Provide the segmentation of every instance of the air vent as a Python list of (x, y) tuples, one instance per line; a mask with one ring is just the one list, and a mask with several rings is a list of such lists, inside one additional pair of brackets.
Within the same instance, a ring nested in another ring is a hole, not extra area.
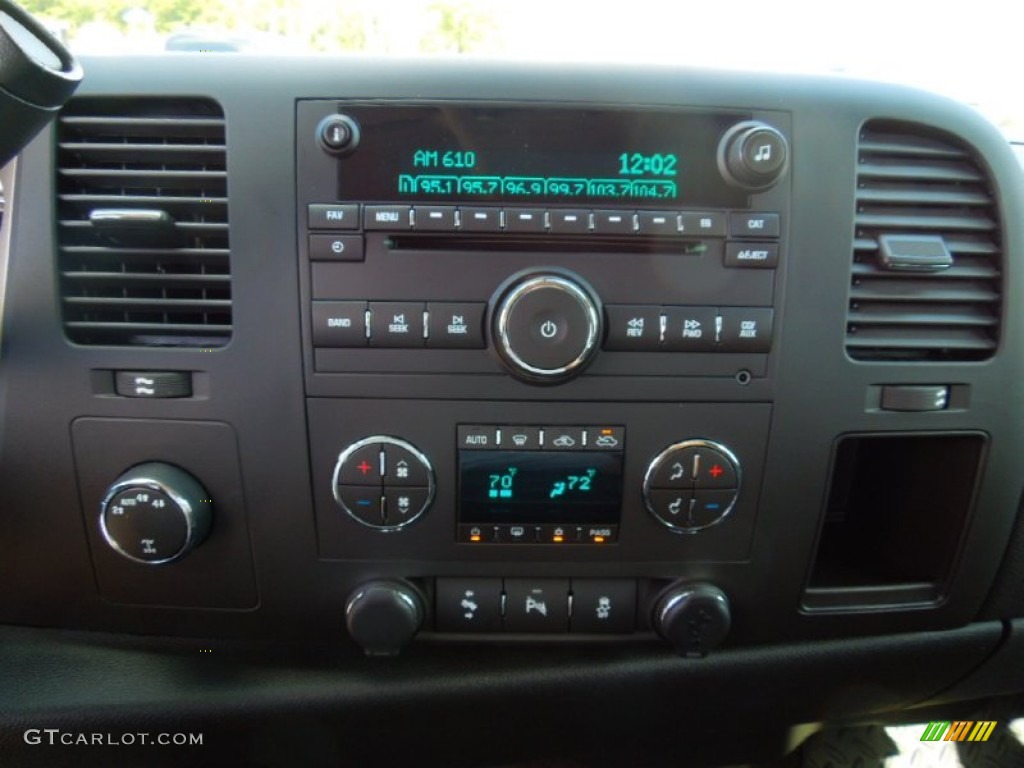
[(846, 348), (852, 358), (863, 360), (936, 361), (973, 361), (992, 357), (997, 345), (1000, 308), (1001, 246), (999, 215), (988, 178), (979, 163), (959, 140), (924, 126), (900, 122), (874, 121), (865, 124), (860, 136), (856, 196), (856, 226)]
[(71, 341), (89, 345), (215, 347), (228, 343), (232, 328), (224, 113), (216, 103), (202, 99), (74, 99), (61, 113), (58, 129), (57, 208), (60, 282), (65, 332)]

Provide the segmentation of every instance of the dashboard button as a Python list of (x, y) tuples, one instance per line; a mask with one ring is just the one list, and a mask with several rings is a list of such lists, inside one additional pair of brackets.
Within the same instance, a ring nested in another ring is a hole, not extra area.
[(665, 456), (656, 466), (650, 482), (650, 487), (660, 489), (687, 489), (692, 488), (695, 480), (694, 469), (694, 448), (683, 448), (674, 451)]
[(544, 232), (546, 228), (544, 209), (526, 208), (506, 208), (505, 213), (505, 230), (509, 232)]
[(676, 528), (685, 528), (694, 527), (692, 512), (693, 493), (688, 490), (669, 490), (655, 489), (649, 491), (647, 500), (653, 514), (666, 524)]
[(312, 333), (314, 346), (323, 347), (361, 347), (367, 344), (365, 320), (366, 306), (365, 302), (347, 301), (315, 301), (312, 308)]
[(413, 211), (414, 230), (427, 231), (451, 231), (455, 229), (455, 206), (414, 206)]
[(634, 230), (633, 213), (629, 211), (605, 211), (599, 210), (594, 212), (594, 232), (602, 234), (632, 234)]
[(549, 213), (550, 232), (561, 234), (568, 233), (585, 233), (589, 231), (589, 212), (585, 210), (554, 210)]
[(375, 526), (380, 526), (384, 524), (381, 490), (376, 486), (340, 485), (337, 490), (337, 496), (350, 515), (365, 523)]
[(729, 215), (729, 235), (736, 237), (778, 237), (780, 233), (780, 216), (776, 213), (742, 213), (734, 212)]
[(473, 450), (494, 449), (499, 447), (498, 431), (496, 427), (487, 426), (459, 425), (457, 429), (458, 448)]
[(505, 448), (517, 450), (535, 450), (541, 448), (540, 439), (540, 429), (536, 427), (507, 426), (501, 428), (502, 440)]
[(385, 524), (389, 526), (401, 526), (417, 518), (426, 508), (430, 499), (430, 492), (428, 487), (406, 487), (392, 486), (389, 478), (383, 490), (383, 511)]
[(338, 483), (342, 486), (352, 485), (373, 486), (379, 490), (382, 480), (382, 444), (373, 442), (354, 449), (345, 455), (338, 474)]
[(192, 397), (192, 374), (188, 371), (115, 371), (115, 393), (123, 397), (156, 399)]
[(576, 542), (576, 526), (553, 524), (536, 526), (536, 534), (537, 542), (543, 544), (570, 544)]
[(686, 236), (722, 237), (726, 234), (726, 218), (724, 214), (719, 212), (683, 212), (679, 218), (679, 233)]
[(618, 526), (582, 526), (578, 534), (578, 539), (581, 543), (600, 544), (604, 544), (615, 543), (618, 539)]
[(309, 256), (312, 261), (364, 261), (364, 240), (362, 235), (344, 235), (310, 234), (309, 239)]
[(495, 536), (503, 543), (524, 544), (531, 544), (536, 543), (536, 526), (528, 525), (511, 524), (500, 526)]
[(568, 631), (568, 605), (569, 581), (564, 579), (509, 579), (505, 580), (506, 606), (504, 625), (507, 631), (518, 632), (560, 633)]
[(401, 347), (405, 348), (420, 347), (424, 346), (424, 307), (423, 303), (399, 302), (371, 302), (369, 306), (371, 317), (370, 347)]
[(501, 229), (500, 208), (460, 208), (460, 229), (464, 231), (487, 232), (499, 232)]
[(608, 323), (608, 329), (604, 349), (619, 351), (653, 351), (659, 349), (661, 333), (661, 313), (659, 307), (642, 305), (606, 305), (605, 309)]
[(430, 482), (427, 468), (423, 461), (411, 451), (403, 446), (390, 443), (382, 445), (384, 453), (384, 482), (387, 487), (398, 486), (427, 486)]
[(666, 211), (640, 211), (637, 215), (638, 230), (640, 234), (654, 236), (672, 236), (678, 234), (678, 213)]
[(748, 352), (765, 353), (770, 350), (772, 329), (773, 313), (772, 308), (753, 308), (723, 307), (718, 310), (721, 326), (718, 349), (724, 352)]
[(720, 452), (712, 448), (694, 448), (689, 450), (693, 452), (694, 485), (695, 489), (724, 488), (722, 489), (736, 488), (738, 483), (735, 468), (731, 460)]
[(726, 245), (724, 260), (724, 266), (732, 268), (776, 268), (778, 261), (778, 252), (779, 248), (778, 243), (729, 242)]
[(589, 427), (587, 430), (588, 438), (586, 448), (589, 450), (624, 450), (625, 431), (624, 427)]
[(364, 206), (364, 227), (368, 230), (408, 230), (411, 226), (411, 206)]
[(667, 351), (694, 352), (710, 352), (716, 350), (715, 341), (717, 309), (713, 307), (665, 307), (664, 311), (665, 319), (665, 329), (663, 349)]
[(502, 628), (502, 580), (498, 578), (438, 578), (436, 582), (436, 629), (442, 632), (500, 632)]
[(359, 206), (355, 204), (309, 204), (308, 209), (308, 228), (313, 229), (325, 229), (348, 230), (359, 229)]
[(545, 427), (543, 431), (543, 446), (545, 450), (583, 450), (586, 446), (586, 430), (576, 427)]
[(693, 520), (696, 526), (703, 527), (713, 525), (723, 518), (731, 509), (735, 501), (736, 495), (736, 490), (698, 490), (694, 492)]
[(571, 632), (596, 633), (629, 633), (634, 631), (636, 626), (636, 582), (632, 580), (574, 580), (572, 582), (572, 613), (570, 621)]
[(481, 348), (485, 346), (483, 332), (483, 319), (486, 304), (469, 302), (451, 303), (431, 302), (427, 304), (428, 322), (427, 346), (434, 348)]

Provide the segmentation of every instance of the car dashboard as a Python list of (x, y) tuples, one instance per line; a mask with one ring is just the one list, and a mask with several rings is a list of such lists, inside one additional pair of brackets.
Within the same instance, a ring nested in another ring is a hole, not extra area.
[(339, 760), (388, 764), (424, 753), (454, 765), (558, 757), (593, 762), (729, 762), (781, 755), (798, 725), (872, 720), (883, 715), (1022, 691), (1024, 527), (1019, 521), (1024, 371), (1022, 173), (1007, 140), (968, 107), (904, 87), (829, 78), (651, 68), (202, 55), (87, 59), (80, 91), (4, 173), (0, 469), (0, 720), (18, 760), (45, 759), (20, 741), (20, 729), (47, 719), (79, 731), (173, 722), (213, 729), (212, 747), (244, 743), (252, 762), (295, 759), (268, 746), (285, 732)]

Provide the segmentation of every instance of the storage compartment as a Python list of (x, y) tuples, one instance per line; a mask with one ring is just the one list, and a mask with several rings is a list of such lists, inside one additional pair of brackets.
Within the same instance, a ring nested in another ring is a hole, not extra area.
[(808, 610), (836, 610), (939, 602), (943, 595), (968, 521), (986, 441), (982, 434), (853, 435), (841, 437), (836, 446), (825, 515), (803, 605)]

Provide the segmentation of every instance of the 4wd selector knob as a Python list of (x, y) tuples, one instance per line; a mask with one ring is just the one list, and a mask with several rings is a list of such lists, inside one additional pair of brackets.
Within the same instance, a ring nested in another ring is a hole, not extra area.
[(120, 476), (108, 490), (101, 504), (100, 525), (103, 537), (114, 550), (126, 558), (145, 565), (158, 565), (178, 560), (201, 543), (210, 529), (212, 517), (212, 502), (202, 485), (188, 473), (173, 465), (157, 462), (149, 462), (135, 466)]
[(766, 189), (774, 185), (788, 167), (788, 147), (786, 139), (777, 129), (759, 121), (746, 121), (731, 127), (722, 138), (719, 147), (718, 160), (721, 173), (729, 184), (753, 191)]
[(566, 276), (545, 273), (527, 277), (512, 284), (498, 300), (493, 318), (493, 333), (497, 352), (513, 374), (527, 381), (555, 383), (576, 375), (589, 363), (598, 346), (601, 335), (601, 314), (595, 297), (576, 280)]

